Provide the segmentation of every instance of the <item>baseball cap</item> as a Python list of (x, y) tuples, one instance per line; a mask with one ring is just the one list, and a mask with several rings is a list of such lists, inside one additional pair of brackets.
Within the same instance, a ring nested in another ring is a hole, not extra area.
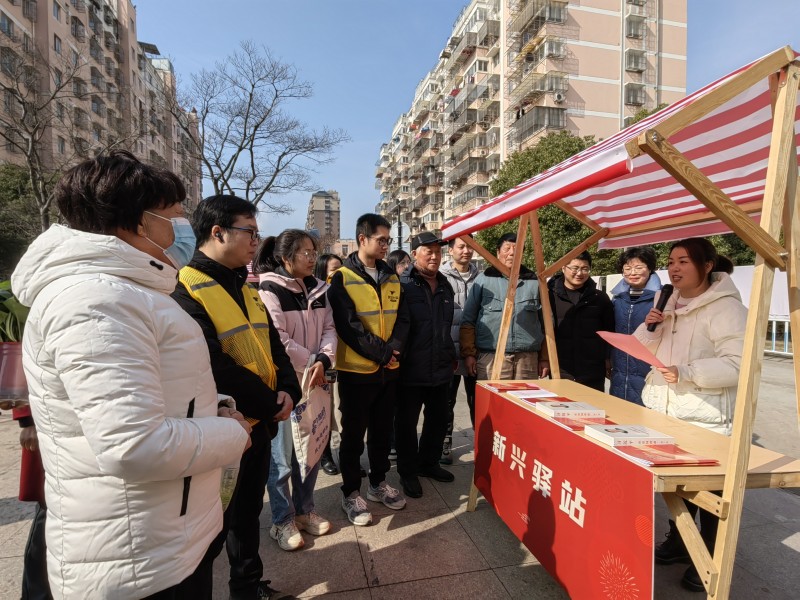
[(420, 246), (432, 244), (444, 245), (448, 243), (432, 232), (424, 231), (411, 238), (411, 249), (416, 250)]

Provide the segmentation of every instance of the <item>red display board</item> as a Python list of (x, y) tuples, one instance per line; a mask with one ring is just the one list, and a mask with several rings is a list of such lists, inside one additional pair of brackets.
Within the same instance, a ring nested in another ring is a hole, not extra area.
[(652, 473), (605, 448), (479, 385), (476, 393), (475, 458), (474, 483), (502, 519), (545, 568), (567, 591), (572, 598), (628, 600), (653, 597), (653, 522), (654, 500)]

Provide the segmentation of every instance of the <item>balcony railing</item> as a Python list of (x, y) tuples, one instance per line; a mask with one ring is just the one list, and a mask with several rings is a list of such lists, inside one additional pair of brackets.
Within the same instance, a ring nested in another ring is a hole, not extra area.
[(455, 209), (472, 200), (477, 198), (484, 199), (488, 199), (489, 195), (489, 185), (475, 185), (475, 186), (464, 192), (457, 195), (452, 198), (449, 208), (451, 209)]
[(566, 92), (569, 86), (567, 75), (561, 72), (553, 71), (545, 73), (541, 73), (531, 70), (528, 74), (524, 75), (517, 85), (512, 88), (509, 95), (509, 105), (512, 107), (539, 96), (544, 93), (553, 92)]
[(567, 13), (567, 1), (541, 0), (531, 0), (522, 10), (518, 12), (511, 21), (510, 32), (521, 32), (527, 29), (531, 29), (534, 32), (539, 29), (547, 22), (557, 23), (561, 23), (565, 22)]
[(465, 161), (464, 161), (457, 167), (449, 171), (446, 176), (446, 185), (453, 187), (457, 187), (460, 181), (475, 173), (487, 173), (486, 160), (482, 158), (471, 158)]

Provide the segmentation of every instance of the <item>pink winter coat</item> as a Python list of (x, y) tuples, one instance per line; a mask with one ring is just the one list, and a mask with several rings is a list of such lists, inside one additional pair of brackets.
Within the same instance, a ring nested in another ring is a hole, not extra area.
[(337, 344), (337, 338), (331, 309), (326, 296), (328, 284), (312, 276), (308, 277), (301, 281), (288, 275), (282, 268), (277, 271), (260, 275), (259, 293), (279, 333), (291, 361), (300, 379), (312, 355), (322, 362), (326, 369), (330, 369), (333, 365)]

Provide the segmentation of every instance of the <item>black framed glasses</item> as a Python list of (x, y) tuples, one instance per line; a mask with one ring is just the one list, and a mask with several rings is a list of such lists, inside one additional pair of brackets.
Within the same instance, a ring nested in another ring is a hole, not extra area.
[(389, 238), (381, 237), (373, 237), (375, 236), (369, 238), (377, 241), (379, 245), (388, 247), (389, 246), (394, 242), (394, 239), (390, 237)]
[(250, 235), (251, 241), (260, 241), (261, 237), (258, 231), (253, 229), (233, 226), (229, 226), (224, 229), (231, 229), (240, 231), (248, 233)]
[(592, 271), (589, 267), (585, 267), (567, 266), (568, 267), (564, 267), (574, 275), (580, 272), (582, 274), (588, 274)]

